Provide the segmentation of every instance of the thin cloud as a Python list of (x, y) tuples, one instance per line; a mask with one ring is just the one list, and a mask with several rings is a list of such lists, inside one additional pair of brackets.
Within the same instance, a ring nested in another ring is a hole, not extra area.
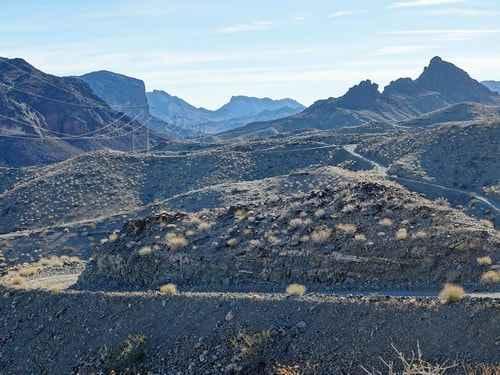
[(381, 56), (404, 55), (415, 53), (419, 52), (423, 50), (428, 50), (436, 48), (436, 46), (428, 45), (403, 45), (399, 46), (388, 46), (378, 49), (375, 53), (375, 55)]
[(405, 36), (428, 36), (433, 37), (434, 40), (459, 41), (470, 40), (475, 38), (482, 37), (487, 35), (500, 34), (500, 29), (425, 29), (421, 30), (404, 30), (385, 32), (381, 33), (382, 35)]
[(273, 22), (269, 21), (255, 21), (250, 23), (244, 24), (240, 24), (228, 26), (217, 29), (217, 33), (227, 34), (240, 33), (245, 32), (262, 31), (269, 30), (273, 26)]
[(328, 15), (328, 18), (336, 18), (352, 16), (356, 14), (357, 12), (349, 10), (343, 10), (341, 11), (337, 11)]
[(472, 17), (495, 16), (500, 15), (500, 11), (493, 10), (489, 9), (483, 9), (461, 8), (447, 8), (443, 9), (437, 9), (428, 11), (427, 14), (435, 16), (455, 16)]
[(422, 7), (437, 6), (455, 4), (464, 3), (466, 0), (409, 0), (405, 1), (397, 1), (390, 5), (390, 8), (413, 8)]

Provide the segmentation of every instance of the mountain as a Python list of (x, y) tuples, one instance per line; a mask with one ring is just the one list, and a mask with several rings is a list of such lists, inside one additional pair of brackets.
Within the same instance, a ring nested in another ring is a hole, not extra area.
[(452, 64), (443, 60), (439, 57), (435, 57), (416, 80), (409, 78), (403, 78), (393, 81), (380, 92), (377, 84), (367, 80), (353, 87), (342, 97), (317, 101), (311, 106), (299, 114), (275, 121), (255, 123), (250, 124), (240, 129), (222, 135), (226, 137), (230, 137), (255, 134), (272, 129), (276, 132), (291, 131), (310, 128), (327, 129), (356, 126), (376, 122), (383, 122), (396, 123), (413, 119), (427, 113), (442, 109), (451, 105), (463, 102), (481, 103), (488, 105), (500, 105), (500, 96), (470, 77), (466, 72)]
[(489, 88), (491, 90), (495, 92), (500, 93), (500, 81), (483, 81), (482, 84)]
[(21, 59), (12, 59), (0, 58), (0, 166), (22, 166), (48, 163), (63, 160), (87, 151), (103, 149), (129, 150), (133, 147), (143, 149), (146, 145), (146, 140), (140, 123), (109, 107), (103, 100), (96, 96), (84, 81), (73, 77), (63, 78), (43, 73)]
[(155, 91), (147, 93), (148, 100), (151, 112), (155, 116), (168, 122), (182, 127), (203, 128), (207, 132), (213, 134), (221, 131), (225, 131), (240, 127), (252, 122), (272, 120), (292, 115), (302, 111), (305, 107), (299, 103), (291, 99), (274, 100), (269, 98), (258, 98), (243, 96), (233, 96), (230, 101), (217, 110), (213, 111), (202, 108), (198, 108), (193, 106), (182, 99), (162, 91), (155, 90)]
[(159, 133), (172, 137), (185, 137), (194, 135), (190, 132), (180, 127), (161, 120), (150, 113), (144, 82), (141, 80), (116, 73), (107, 71), (98, 71), (86, 74), (79, 77), (89, 85), (95, 94), (106, 102), (111, 108), (124, 113)]

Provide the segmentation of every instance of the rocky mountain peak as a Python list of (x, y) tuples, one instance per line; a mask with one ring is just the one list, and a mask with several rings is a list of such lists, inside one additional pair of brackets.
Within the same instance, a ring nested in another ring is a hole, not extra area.
[(349, 91), (342, 97), (338, 99), (339, 106), (350, 109), (360, 109), (367, 108), (373, 105), (376, 100), (380, 97), (379, 87), (378, 84), (374, 83), (370, 80), (365, 80), (359, 84), (349, 89)]

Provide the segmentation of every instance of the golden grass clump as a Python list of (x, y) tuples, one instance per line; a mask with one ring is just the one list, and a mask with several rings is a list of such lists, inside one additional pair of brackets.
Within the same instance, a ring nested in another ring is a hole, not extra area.
[(324, 243), (329, 240), (332, 234), (332, 230), (329, 228), (317, 228), (312, 232), (311, 236), (311, 240), (316, 243)]
[(455, 284), (447, 283), (444, 287), (439, 294), (439, 298), (441, 302), (441, 303), (446, 304), (455, 303), (460, 301), (465, 297), (465, 293), (464, 289), (460, 286)]
[(185, 237), (179, 234), (171, 233), (170, 233), (166, 235), (166, 243), (171, 250), (178, 250), (183, 248), (187, 246), (188, 242)]
[(393, 220), (389, 218), (383, 218), (383, 219), (379, 221), (379, 225), (385, 226), (389, 227), (393, 225)]
[(395, 238), (400, 241), (405, 240), (407, 240), (409, 236), (406, 228), (400, 228), (396, 233)]
[(200, 222), (198, 225), (198, 230), (201, 232), (205, 232), (211, 229), (212, 225), (211, 223), (205, 222)]
[(242, 221), (247, 219), (248, 217), (248, 213), (246, 210), (242, 209), (239, 209), (235, 211), (234, 216), (237, 221)]
[(141, 256), (146, 256), (152, 254), (153, 250), (152, 250), (151, 246), (143, 246), (140, 250), (139, 248), (138, 254)]
[(496, 271), (492, 270), (485, 273), (481, 276), (481, 282), (484, 284), (496, 284), (500, 283), (500, 271)]
[(18, 285), (22, 285), (24, 283), (24, 279), (23, 278), (19, 276), (16, 276), (11, 279), (10, 280), (10, 284), (20, 286)]
[(109, 242), (113, 242), (119, 239), (119, 237), (118, 233), (114, 232), (109, 236), (109, 239), (108, 237)]
[(482, 266), (488, 266), (492, 265), (493, 262), (491, 257), (489, 256), (486, 256), (482, 257), (478, 257), (477, 259), (477, 263)]
[(170, 295), (175, 295), (178, 293), (176, 284), (170, 283), (168, 284), (162, 285), (159, 290), (161, 294)]
[(345, 233), (350, 234), (355, 234), (357, 230), (357, 229), (356, 225), (352, 224), (337, 224), (336, 227), (336, 229)]
[(361, 242), (365, 242), (367, 239), (365, 235), (363, 234), (356, 234), (355, 237), (354, 237), (356, 241)]
[(304, 295), (306, 291), (306, 287), (303, 285), (295, 283), (294, 283), (292, 284), (291, 284), (287, 287), (286, 292), (289, 296), (302, 296)]
[(236, 247), (239, 243), (238, 239), (234, 238), (232, 238), (230, 239), (226, 242), (226, 245), (229, 247)]

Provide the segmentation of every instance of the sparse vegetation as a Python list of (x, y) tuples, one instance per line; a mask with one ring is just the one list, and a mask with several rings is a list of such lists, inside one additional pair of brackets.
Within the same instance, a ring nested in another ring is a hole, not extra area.
[(146, 339), (144, 335), (129, 335), (127, 339), (125, 340), (113, 350), (105, 347), (101, 350), (101, 355), (104, 368), (113, 373), (116, 371), (125, 371), (138, 370), (145, 359)]
[(465, 296), (465, 292), (463, 288), (461, 286), (449, 283), (447, 283), (443, 288), (440, 293), (439, 296), (441, 303), (446, 304), (455, 303), (461, 301)]
[(396, 233), (396, 238), (398, 241), (407, 240), (409, 236), (406, 228), (400, 228)]
[(489, 256), (483, 256), (485, 257), (481, 257), (477, 258), (477, 263), (482, 266), (488, 266), (492, 265), (493, 262), (491, 257)]
[(481, 282), (484, 284), (496, 284), (500, 283), (500, 271), (490, 270), (492, 271), (485, 272), (481, 277)]
[(172, 250), (178, 250), (183, 248), (187, 246), (188, 242), (186, 238), (182, 235), (180, 234), (170, 233), (166, 235), (166, 243), (168, 247)]
[(178, 293), (176, 284), (170, 283), (168, 284), (162, 285), (159, 289), (159, 290), (161, 294), (170, 295), (175, 295)]
[(337, 230), (343, 232), (347, 234), (355, 234), (357, 230), (357, 226), (353, 224), (337, 224), (336, 227)]
[(393, 220), (389, 218), (383, 218), (383, 219), (379, 221), (379, 224), (383, 226), (389, 227), (393, 225)]
[(330, 238), (332, 234), (332, 230), (329, 228), (317, 228), (312, 232), (311, 236), (311, 240), (316, 243), (320, 243), (319, 244), (327, 242)]
[(293, 283), (288, 286), (286, 290), (287, 294), (291, 296), (302, 296), (304, 295), (306, 291), (306, 287), (303, 285), (295, 283)]

